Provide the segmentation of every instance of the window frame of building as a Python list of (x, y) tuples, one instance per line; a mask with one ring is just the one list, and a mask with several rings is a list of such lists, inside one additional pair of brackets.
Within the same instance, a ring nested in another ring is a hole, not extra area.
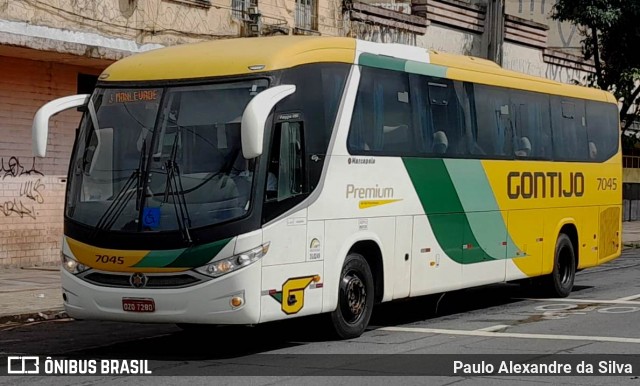
[(294, 22), (295, 28), (308, 31), (318, 31), (318, 0), (296, 0), (295, 5)]

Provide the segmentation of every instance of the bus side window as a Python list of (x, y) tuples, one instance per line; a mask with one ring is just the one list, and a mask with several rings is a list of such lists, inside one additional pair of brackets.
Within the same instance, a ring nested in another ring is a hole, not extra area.
[(608, 159), (617, 152), (619, 136), (618, 110), (616, 104), (591, 101), (588, 101), (586, 113), (587, 119), (587, 132), (589, 152), (589, 161), (594, 162), (604, 161)]
[(464, 155), (468, 153), (468, 143), (467, 132), (470, 121), (469, 110), (465, 110), (468, 106), (464, 99), (468, 97), (465, 92), (461, 83), (458, 84), (446, 79), (432, 78), (428, 78), (427, 86), (429, 102), (428, 104), (431, 126), (433, 130), (433, 142), (432, 152), (437, 154), (458, 155)]
[(477, 120), (477, 144), (480, 152), (488, 157), (505, 158), (513, 156), (512, 149), (513, 145), (512, 138), (512, 109), (509, 102), (509, 96), (506, 90), (495, 87), (480, 85), (475, 85), (474, 90), (476, 118)]
[(304, 180), (304, 164), (302, 130), (302, 122), (282, 122), (277, 124), (274, 133), (267, 172), (266, 191), (266, 201), (282, 201), (300, 194), (305, 193)]
[(542, 94), (512, 90), (511, 93), (511, 103), (513, 115), (514, 129), (514, 155), (519, 158), (548, 159), (552, 159), (552, 149), (551, 132), (549, 115), (549, 101), (548, 97)]
[(361, 66), (362, 75), (356, 99), (348, 140), (348, 151), (353, 154), (373, 154), (387, 156), (409, 155), (415, 153), (414, 129), (412, 119), (412, 103), (414, 103), (409, 86), (409, 78), (407, 73), (385, 70)]
[(585, 110), (585, 104), (583, 100), (569, 98), (551, 97), (551, 104), (554, 156), (554, 160), (584, 161), (588, 160), (589, 147), (587, 137)]

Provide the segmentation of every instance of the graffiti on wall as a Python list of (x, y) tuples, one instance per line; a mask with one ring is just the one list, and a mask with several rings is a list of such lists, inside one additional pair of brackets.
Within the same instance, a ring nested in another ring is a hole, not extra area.
[(548, 64), (546, 67), (544, 76), (549, 79), (552, 79), (563, 83), (584, 85), (585, 84), (588, 73), (582, 71), (575, 68), (568, 67), (552, 64)]
[(21, 164), (19, 158), (12, 156), (5, 162), (5, 158), (0, 158), (0, 174), (4, 180), (7, 176), (14, 177), (20, 177), (26, 175), (37, 175), (44, 176), (44, 174), (36, 169), (35, 164), (35, 157), (33, 157), (31, 168), (27, 169), (26, 167)]
[(551, 14), (555, 1), (553, 0), (507, 0), (506, 5), (506, 9), (507, 13), (526, 19), (545, 24), (549, 26), (549, 44), (550, 48), (569, 49), (572, 51), (580, 47), (580, 42), (581, 38), (577, 26), (570, 23), (551, 19)]
[(547, 57), (540, 50), (522, 46), (515, 44), (508, 43), (504, 45), (502, 64), (504, 68), (557, 81), (562, 83), (586, 85), (589, 77), (591, 73), (588, 65), (582, 64), (579, 65), (572, 61), (564, 59), (560, 56), (555, 56)]
[(545, 78), (568, 84), (576, 84), (585, 85), (589, 73), (568, 65), (565, 66), (557, 64), (545, 62), (535, 58), (526, 56), (524, 53), (511, 52), (508, 47), (505, 51), (505, 56), (503, 62), (503, 67), (512, 70), (535, 76), (545, 77)]
[[(40, 178), (36, 178), (20, 182), (18, 191), (11, 197), (5, 197), (5, 201), (0, 204), (0, 213), (7, 217), (13, 216), (21, 218), (27, 218), (36, 219), (36, 206), (45, 203), (43, 191), (47, 188)], [(6, 159), (0, 157), (0, 174), (2, 180), (38, 176), (45, 176), (42, 172), (37, 169), (34, 156), (30, 167), (23, 165), (18, 157), (13, 156)]]

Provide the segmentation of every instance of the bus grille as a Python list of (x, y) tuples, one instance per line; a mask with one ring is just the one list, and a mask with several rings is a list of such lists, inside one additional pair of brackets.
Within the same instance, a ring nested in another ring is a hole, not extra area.
[[(182, 274), (147, 274), (147, 281), (144, 288), (178, 288), (192, 286), (205, 280), (204, 277), (195, 276), (190, 274), (180, 273)], [(132, 274), (115, 274), (99, 272), (92, 272), (83, 276), (82, 279), (99, 286), (126, 288), (133, 288), (130, 279)]]

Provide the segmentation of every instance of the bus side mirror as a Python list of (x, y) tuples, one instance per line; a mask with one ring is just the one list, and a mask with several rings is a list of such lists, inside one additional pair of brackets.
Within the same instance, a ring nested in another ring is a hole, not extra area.
[(49, 125), (49, 121), (52, 116), (69, 109), (81, 106), (88, 105), (90, 94), (80, 94), (56, 99), (47, 103), (38, 110), (35, 115), (32, 126), (32, 149), (34, 156), (41, 157), (45, 157), (48, 137)]
[(266, 121), (271, 111), (277, 103), (289, 95), (293, 94), (296, 89), (296, 85), (279, 85), (262, 91), (251, 100), (245, 109), (242, 117), (241, 126), (241, 138), (243, 155), (245, 159), (252, 159), (261, 155), (263, 148), (263, 140)]

